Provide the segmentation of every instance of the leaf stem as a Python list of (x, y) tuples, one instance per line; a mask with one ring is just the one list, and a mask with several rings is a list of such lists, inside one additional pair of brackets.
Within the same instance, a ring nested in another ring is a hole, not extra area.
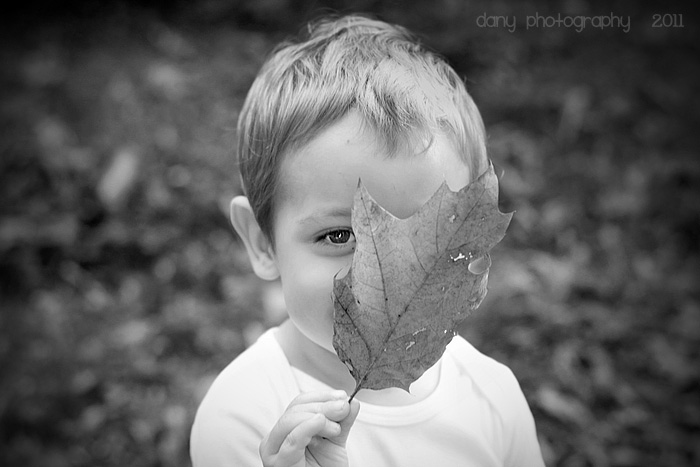
[(350, 396), (348, 402), (348, 403), (352, 402), (353, 399), (358, 392), (361, 388), (361, 384), (357, 384), (353, 392)]

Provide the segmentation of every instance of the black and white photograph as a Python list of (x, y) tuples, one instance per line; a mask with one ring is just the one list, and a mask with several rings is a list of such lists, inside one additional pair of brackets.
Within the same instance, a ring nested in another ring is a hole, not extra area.
[(0, 22), (0, 466), (15, 467), (691, 467), (700, 465), (700, 26), (691, 3), (581, 0), (172, 0), (27, 0), (4, 6)]

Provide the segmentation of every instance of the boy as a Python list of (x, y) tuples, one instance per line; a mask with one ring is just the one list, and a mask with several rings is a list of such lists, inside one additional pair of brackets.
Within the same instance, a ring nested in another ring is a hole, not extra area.
[(495, 466), (543, 466), (532, 414), (511, 370), (478, 352), (460, 336), (454, 338), (439, 361), (410, 386), (410, 393), (394, 388), (375, 391), (361, 390), (349, 405), (347, 396), (356, 383), (333, 349), (333, 279), (350, 267), (354, 248), (350, 212), (359, 178), (379, 204), (399, 218), (409, 217), (427, 201), (444, 180), (456, 192), (488, 168), (483, 123), (461, 80), (443, 60), (422, 48), (404, 29), (356, 15), (314, 24), (305, 42), (281, 44), (266, 62), (251, 89), (239, 119), (239, 159), (246, 197), (236, 197), (231, 204), (231, 222), (244, 243), (256, 275), (270, 281), (280, 277), (289, 317), (281, 326), (270, 330), (221, 372), (200, 406), (192, 429), (191, 450), (194, 467), (233, 466)]

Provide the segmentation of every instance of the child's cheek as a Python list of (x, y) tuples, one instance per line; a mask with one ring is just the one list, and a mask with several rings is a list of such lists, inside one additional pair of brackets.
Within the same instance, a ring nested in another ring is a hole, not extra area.
[(289, 314), (292, 320), (308, 338), (328, 349), (332, 349), (333, 322), (333, 304), (332, 297), (333, 279), (339, 268), (324, 261), (308, 262), (306, 267), (299, 268), (296, 273), (284, 278), (283, 282), (284, 292)]

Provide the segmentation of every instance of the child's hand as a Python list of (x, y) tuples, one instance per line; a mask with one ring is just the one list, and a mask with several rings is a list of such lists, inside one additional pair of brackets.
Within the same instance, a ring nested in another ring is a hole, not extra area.
[(294, 399), (268, 435), (263, 440), (260, 446), (260, 453), (264, 467), (306, 467), (310, 466), (331, 467), (346, 467), (348, 463), (345, 445), (349, 431), (359, 412), (359, 403), (355, 401), (348, 405), (348, 397), (345, 391), (330, 391), (303, 393)]

